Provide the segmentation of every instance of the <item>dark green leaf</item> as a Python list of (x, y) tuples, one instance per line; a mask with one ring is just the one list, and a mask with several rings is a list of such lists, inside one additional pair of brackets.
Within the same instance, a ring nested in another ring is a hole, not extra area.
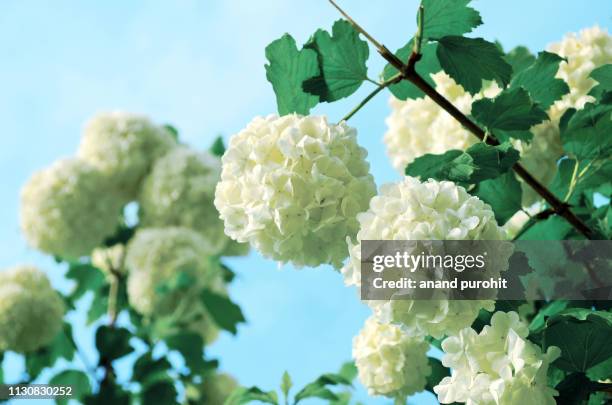
[[(437, 43), (428, 43), (422, 45), (421, 51), (422, 57), (415, 66), (417, 73), (427, 82), (435, 88), (435, 84), (430, 75), (440, 71), (441, 67), (438, 61), (436, 53)], [(424, 96), (424, 93), (409, 81), (404, 80), (390, 86), (389, 89), (394, 96), (401, 100), (412, 99)], [(413, 49), (413, 40), (411, 39), (408, 43), (396, 52), (396, 56), (403, 61), (407, 61)], [(382, 75), (384, 80), (389, 80), (399, 72), (393, 65), (387, 64), (384, 69)]]
[(167, 380), (165, 381), (160, 381), (146, 387), (141, 394), (143, 404), (150, 404), (169, 405), (178, 404), (177, 399), (177, 391), (171, 380)]
[(556, 73), (563, 58), (553, 53), (544, 51), (538, 54), (538, 58), (530, 67), (515, 75), (511, 83), (510, 88), (515, 88), (522, 87), (528, 91), (532, 100), (545, 110), (564, 95), (569, 92), (569, 86), (561, 79), (555, 78)]
[(429, 357), (428, 359), (431, 370), (431, 374), (427, 378), (426, 390), (433, 392), (433, 387), (439, 384), (441, 380), (445, 377), (450, 376), (450, 369), (449, 369), (442, 365), (441, 361), (437, 359)]
[(529, 51), (529, 49), (523, 46), (517, 46), (505, 55), (505, 59), (512, 67), (514, 75), (516, 75), (526, 69), (534, 63), (536, 59), (534, 55)]
[(105, 283), (105, 277), (101, 270), (89, 264), (75, 263), (71, 263), (66, 274), (67, 278), (74, 281), (76, 284), (70, 295), (71, 300), (77, 300), (89, 291), (96, 293)]
[(201, 336), (194, 332), (182, 332), (166, 338), (165, 341), (168, 346), (171, 350), (177, 350), (183, 357), (187, 366), (193, 373), (198, 373), (204, 369), (206, 365), (204, 358), (203, 347), (204, 349), (204, 342)]
[(233, 334), (237, 334), (237, 324), (246, 322), (246, 321), (240, 307), (229, 299), (230, 298), (207, 289), (204, 289), (201, 294), (201, 299), (205, 307), (217, 325), (221, 328), (228, 331)]
[(522, 131), (527, 130), (532, 126), (541, 122), (548, 118), (545, 112), (530, 99), (529, 95), (524, 88), (517, 88), (505, 90), (492, 100), (487, 98), (475, 101), (472, 106), (472, 114), (477, 121), (491, 131), (499, 130), (510, 131)]
[(129, 393), (123, 390), (120, 386), (116, 385), (109, 380), (105, 380), (101, 385), (100, 389), (97, 393), (86, 397), (83, 402), (86, 405), (130, 405), (130, 398)]
[(294, 112), (305, 115), (309, 113), (310, 109), (319, 102), (319, 97), (305, 92), (302, 86), (303, 82), (319, 75), (320, 71), (318, 66), (317, 53), (310, 49), (298, 50), (295, 41), (288, 33), (271, 43), (266, 48), (266, 57), (269, 63), (265, 65), (267, 79), (272, 85), (276, 95), (279, 115), (286, 115)]
[(580, 160), (606, 158), (612, 153), (612, 122), (612, 105), (599, 105), (588, 103), (582, 109), (570, 114), (568, 119), (565, 114), (562, 119), (561, 132), (561, 138), (565, 151)]
[(333, 26), (331, 36), (327, 31), (319, 29), (304, 47), (317, 52), (321, 75), (316, 78), (306, 80), (303, 87), (307, 92), (319, 96), (321, 101), (332, 102), (350, 95), (356, 91), (367, 77), (367, 69), (366, 64), (369, 54), (368, 44), (359, 38), (359, 34), (347, 20), (337, 20)]
[(167, 372), (171, 369), (171, 365), (167, 359), (163, 357), (158, 359), (153, 359), (151, 352), (146, 352), (138, 358), (134, 364), (133, 369), (132, 380), (140, 383), (145, 386), (152, 382), (162, 380), (167, 378)]
[[(77, 370), (64, 370), (52, 377), (49, 381), (49, 385), (71, 386), (73, 395), (72, 399), (80, 399), (91, 392), (91, 387), (89, 379), (83, 371)], [(69, 398), (65, 397), (56, 397), (56, 403), (62, 405), (69, 403)]]
[(129, 341), (131, 337), (130, 331), (124, 328), (101, 325), (96, 332), (95, 341), (96, 347), (100, 355), (101, 360), (112, 361), (118, 358), (125, 356), (133, 351)]
[(224, 403), (224, 405), (240, 405), (249, 403), (252, 401), (259, 401), (265, 403), (276, 405), (278, 404), (278, 396), (274, 391), (270, 391), (266, 392), (257, 387), (253, 387), (247, 388), (242, 387), (237, 389), (228, 397)]
[(593, 311), (581, 308), (573, 308), (549, 318), (543, 333), (543, 341), (544, 347), (555, 346), (559, 347), (562, 352), (561, 357), (555, 361), (555, 365), (563, 370), (575, 372), (586, 372), (589, 368), (593, 367), (606, 360), (612, 356), (612, 347), (609, 343), (609, 338), (612, 334), (612, 313), (601, 311)]
[(606, 92), (612, 91), (612, 64), (606, 64), (595, 69), (591, 72), (590, 77), (599, 83), (590, 91), (589, 95), (591, 95), (597, 99), (600, 100)]
[(177, 141), (178, 141), (179, 137), (179, 133), (177, 129), (172, 125), (168, 124), (163, 125), (163, 128), (166, 129), (169, 134)]
[(612, 356), (606, 360), (588, 369), (586, 374), (592, 381), (596, 381), (612, 379)]
[(544, 308), (540, 309), (529, 325), (529, 331), (536, 333), (542, 330), (546, 324), (546, 319), (566, 309), (569, 303), (567, 300), (554, 300), (547, 304)]
[(222, 157), (226, 150), (224, 142), (222, 136), (218, 136), (213, 143), (209, 149), (212, 154), (219, 157)]
[(310, 398), (318, 398), (330, 400), (338, 400), (338, 396), (326, 387), (328, 386), (341, 385), (350, 386), (352, 385), (350, 380), (339, 374), (328, 373), (322, 375), (314, 381), (308, 384), (295, 395), (295, 404), (296, 404), (303, 399)]
[(505, 131), (497, 129), (495, 132), (495, 136), (500, 142), (504, 142), (511, 141), (511, 139), (516, 139), (528, 142), (533, 139), (533, 135), (530, 130), (510, 131)]
[(457, 150), (452, 150), (440, 155), (426, 154), (414, 160), (406, 169), (406, 174), (415, 177), (419, 177), (424, 180), (431, 178), (438, 180), (448, 180), (461, 183), (477, 183), (489, 179), (495, 178), (509, 170), (519, 159), (519, 154), (509, 143), (493, 146), (483, 143), (477, 143), (468, 148), (465, 152)]
[(581, 373), (574, 373), (568, 375), (565, 379), (560, 382), (555, 388), (559, 393), (556, 401), (558, 405), (585, 405), (591, 392), (590, 381)]
[(504, 56), (495, 44), (480, 38), (469, 38), (457, 36), (445, 36), (438, 41), (437, 55), (440, 64), (446, 73), (450, 76), (467, 91), (474, 94), (480, 91), (483, 80), (494, 80), (504, 87), (508, 84), (512, 75), (512, 66), (504, 60)]
[(494, 179), (491, 179), (480, 182), (471, 194), (475, 195), (492, 207), (497, 221), (499, 225), (505, 224), (516, 212), (522, 208), (522, 190), (521, 186), (513, 172), (507, 172)]
[(460, 35), (471, 32), (473, 29), (482, 24), (482, 20), (479, 12), (472, 8), (467, 6), (472, 0), (423, 0), (422, 4), (424, 8), (424, 23), (423, 32), (425, 38), (437, 39), (450, 35)]

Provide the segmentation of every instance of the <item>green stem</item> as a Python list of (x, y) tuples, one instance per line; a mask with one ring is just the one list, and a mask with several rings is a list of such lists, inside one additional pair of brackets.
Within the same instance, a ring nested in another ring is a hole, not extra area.
[(424, 7), (422, 3), (419, 7), (417, 17), (417, 31), (415, 35), (415, 39), (414, 43), (413, 52), (415, 54), (420, 54), (421, 52), (422, 43), (424, 30)]
[(566, 196), (564, 198), (564, 202), (567, 202), (571, 197), (574, 191), (577, 182), (578, 174), (578, 170), (580, 163), (578, 160), (576, 160), (572, 175)]
[(369, 94), (355, 107), (346, 115), (339, 121), (347, 121), (354, 115), (373, 98), (381, 91), (386, 88), (390, 85), (396, 83), (401, 76), (402, 75), (398, 73), (389, 79), (381, 83), (376, 83), (377, 85), (376, 89)]

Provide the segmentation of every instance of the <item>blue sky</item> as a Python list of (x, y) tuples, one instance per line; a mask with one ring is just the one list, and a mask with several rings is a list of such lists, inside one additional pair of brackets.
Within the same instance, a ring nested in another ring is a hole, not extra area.
[[(37, 263), (48, 271), (56, 287), (67, 288), (61, 280), (64, 269), (55, 265), (50, 259), (28, 248), (18, 230), (18, 189), (34, 171), (75, 152), (84, 120), (100, 110), (124, 110), (148, 114), (157, 122), (174, 124), (180, 131), (183, 140), (198, 148), (206, 148), (218, 134), (230, 135), (241, 129), (253, 116), (275, 112), (274, 95), (264, 76), (264, 46), (288, 31), (301, 43), (318, 27), (329, 28), (338, 15), (326, 1), (261, 0), (203, 1), (188, 0), (127, 2), (116, 0), (102, 2), (5, 0), (0, 3), (0, 90), (0, 120), (2, 131), (0, 159), (0, 269), (22, 262)], [(328, 268), (293, 270), (289, 265), (279, 270), (276, 264), (253, 253), (248, 258), (231, 260), (239, 276), (231, 291), (234, 298), (242, 305), (249, 323), (241, 328), (238, 337), (222, 336), (209, 352), (222, 358), (221, 368), (235, 375), (244, 384), (275, 388), (283, 371), (289, 370), (299, 386), (323, 372), (334, 370), (351, 355), (351, 338), (358, 332), (369, 311), (359, 303), (356, 293), (344, 287), (340, 276)], [(486, 24), (475, 32), (479, 36), (500, 40), (507, 49), (521, 43), (537, 51), (571, 31), (596, 24), (609, 28), (612, 15), (609, 0), (572, 1), (567, 0), (511, 1), (474, 1)], [(377, 38), (393, 50), (404, 44), (413, 34), (416, 0), (344, 1), (340, 3)], [(387, 95), (381, 95), (350, 121), (359, 130), (359, 141), (368, 151), (373, 173), (378, 184), (399, 179), (388, 162), (381, 139), (385, 130), (384, 119), (388, 113)], [(322, 104), (313, 111), (337, 120), (372, 89), (367, 82), (355, 96), (332, 105)], [(369, 76), (376, 77), (384, 62), (372, 51)], [(411, 399), (412, 404), (431, 404), (431, 397), (426, 395)], [(91, 347), (90, 335), (78, 332), (85, 348)], [(384, 404), (390, 401), (367, 399), (368, 404)], [(11, 361), (11, 372), (18, 372), (17, 363)], [(364, 389), (358, 388), (358, 396), (365, 398)]]

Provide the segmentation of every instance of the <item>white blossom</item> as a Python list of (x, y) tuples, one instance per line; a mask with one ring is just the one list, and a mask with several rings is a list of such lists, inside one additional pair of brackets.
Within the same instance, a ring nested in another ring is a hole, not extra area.
[[(492, 209), (476, 197), (469, 195), (465, 189), (451, 182), (430, 180), (423, 182), (411, 177), (406, 177), (401, 183), (389, 184), (380, 187), (380, 194), (372, 199), (368, 211), (358, 215), (360, 229), (357, 235), (358, 243), (350, 247), (350, 257), (346, 265), (341, 269), (346, 284), (360, 286), (360, 241), (365, 240), (505, 240), (505, 232), (497, 225)], [(472, 324), (481, 308), (493, 310), (493, 302), (489, 300), (464, 301), (460, 300), (421, 300), (398, 299), (387, 301), (368, 301), (381, 322), (393, 322), (400, 323), (413, 335), (421, 334), (439, 337), (452, 333)], [(499, 262), (498, 268), (502, 271), (507, 267), (506, 259), (510, 253), (505, 250), (498, 252)], [(505, 245), (499, 245), (502, 250)]]
[(225, 224), (225, 233), (239, 242), (248, 242), (265, 256), (281, 262), (291, 262), (297, 266), (316, 266), (327, 262), (339, 268), (346, 255), (346, 237), (354, 238), (358, 227), (356, 215), (367, 208), (368, 201), (375, 194), (375, 185), (365, 158), (367, 153), (356, 142), (356, 130), (343, 123), (336, 125), (328, 123), (325, 117), (293, 115), (281, 116), (256, 117), (247, 127), (231, 138), (229, 147), (224, 156), (221, 180), (216, 189), (215, 203)]
[(479, 404), (512, 405), (518, 403), (528, 405), (555, 404), (554, 396), (558, 393), (547, 385), (547, 372), (549, 364), (561, 354), (557, 347), (549, 347), (546, 353), (542, 353), (540, 348), (526, 339), (529, 332), (527, 326), (520, 321), (517, 312), (496, 312), (491, 319), (491, 325), (485, 326), (479, 334), (469, 327), (462, 330), (456, 335), (445, 339), (442, 344), (444, 355), (442, 359), (443, 365), (452, 369), (452, 376), (443, 378), (434, 389), (441, 403), (463, 402), (469, 404)]
[(77, 159), (62, 159), (45, 169), (35, 173), (22, 188), (20, 214), (21, 229), (30, 245), (42, 251), (68, 259), (75, 259), (88, 254), (115, 230), (124, 200), (109, 190), (109, 180), (89, 164)]
[(382, 395), (394, 398), (404, 398), (425, 388), (427, 376), (432, 372), (426, 354), (430, 345), (420, 337), (411, 337), (395, 325), (379, 323), (375, 318), (369, 318), (360, 332), (353, 340), (353, 355), (361, 383), (366, 386), (370, 395)]
[(202, 237), (206, 239), (211, 247), (212, 253), (219, 253), (229, 245), (230, 239), (224, 234), (224, 226), (214, 205), (215, 188), (220, 178), (221, 164), (220, 159), (206, 152), (197, 152), (186, 147), (177, 147), (155, 163), (151, 172), (144, 180), (139, 200), (140, 206), (140, 218), (143, 225), (155, 227), (164, 226), (176, 226), (187, 227), (200, 233)]
[(60, 331), (65, 308), (62, 300), (59, 295), (52, 287), (45, 274), (33, 266), (21, 265), (0, 272), (0, 352), (8, 350), (24, 353), (34, 351), (50, 343)]
[(123, 112), (109, 112), (96, 115), (86, 124), (81, 142), (77, 153), (78, 157), (88, 162), (113, 179), (113, 187), (127, 198), (136, 198), (141, 182), (150, 169), (155, 160), (160, 157), (177, 144), (171, 133), (164, 128), (153, 124), (147, 117)]

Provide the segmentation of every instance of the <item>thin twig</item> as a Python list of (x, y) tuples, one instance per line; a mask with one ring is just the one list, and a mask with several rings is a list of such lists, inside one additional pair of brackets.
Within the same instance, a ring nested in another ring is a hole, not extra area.
[[(495, 146), (501, 144), (493, 134), (487, 134), (474, 122), (459, 110), (420, 76), (415, 69), (416, 62), (420, 59), (421, 55), (413, 52), (407, 65), (389, 51), (386, 47), (374, 39), (332, 0), (329, 0), (351, 24), (370, 41), (387, 61), (401, 73), (403, 79), (412, 83), (446, 111), (471, 133), (487, 144)], [(551, 206), (557, 214), (565, 218), (568, 222), (588, 239), (593, 239), (596, 235), (584, 222), (573, 213), (567, 204), (561, 201), (527, 171), (520, 163), (516, 163), (513, 167), (514, 172), (536, 191)]]
[(377, 87), (367, 96), (354, 108), (347, 114), (340, 121), (347, 121), (354, 115), (366, 104), (375, 96), (381, 91), (386, 88), (390, 85), (395, 83), (401, 80), (401, 74), (397, 74), (390, 79), (380, 83), (376, 83)]

